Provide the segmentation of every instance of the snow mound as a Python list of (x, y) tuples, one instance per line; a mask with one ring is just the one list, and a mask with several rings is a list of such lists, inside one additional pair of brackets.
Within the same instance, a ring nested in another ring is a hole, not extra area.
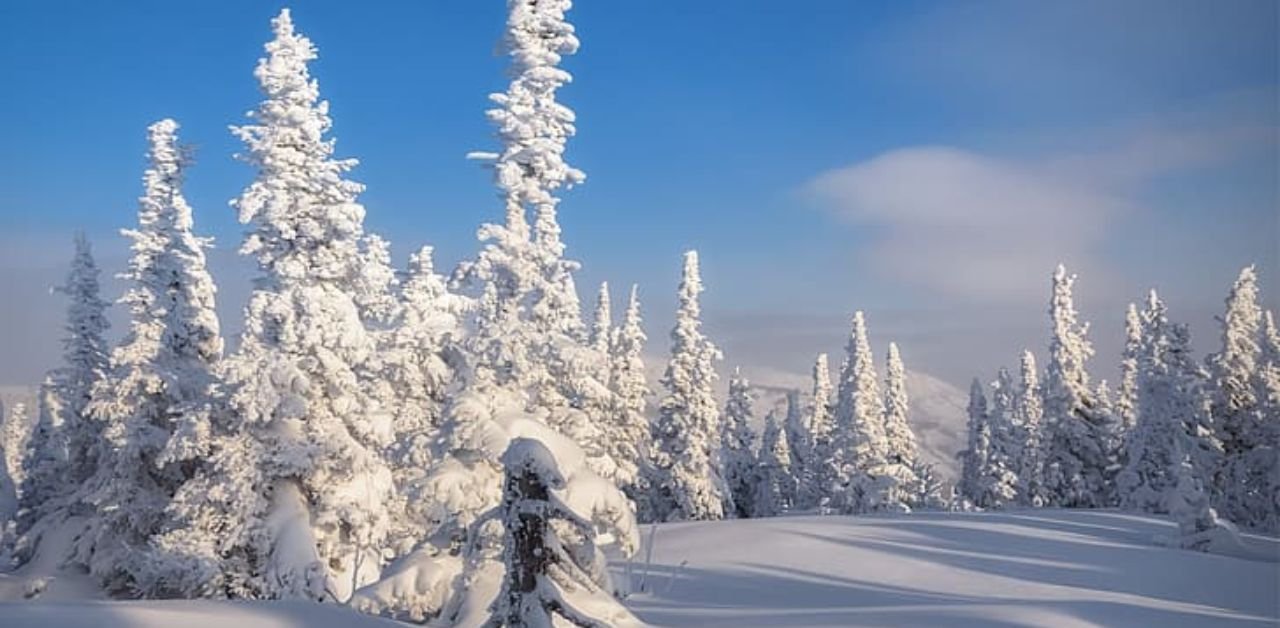
[(195, 601), (157, 601), (135, 602), (81, 601), (60, 604), (46, 603), (0, 603), (0, 624), (14, 628), (82, 628), (86, 626), (97, 626), (101, 628), (171, 628), (185, 626), (204, 628), (226, 627), (233, 628), (390, 628), (404, 624), (363, 614), (341, 606), (304, 602), (222, 602), (199, 600)]
[(627, 600), (640, 618), (655, 625), (686, 626), (1136, 626), (1272, 626), (1280, 613), (1280, 540), (1246, 535), (1239, 537), (1257, 561), (1156, 546), (1151, 539), (1176, 534), (1176, 526), (1165, 520), (1113, 512), (1045, 510), (998, 513), (931, 513), (862, 517), (798, 517), (659, 525), (654, 539), (652, 565), (629, 565), (634, 585), (644, 578), (644, 589)]

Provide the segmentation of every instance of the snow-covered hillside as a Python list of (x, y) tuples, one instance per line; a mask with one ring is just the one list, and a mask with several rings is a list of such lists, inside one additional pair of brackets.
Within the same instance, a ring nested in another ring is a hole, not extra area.
[[(1271, 626), (1280, 618), (1280, 540), (1246, 536), (1253, 560), (1161, 548), (1152, 539), (1175, 529), (1164, 520), (1112, 512), (1041, 510), (1003, 513), (930, 513), (877, 517), (797, 517), (659, 525), (655, 533), (651, 562), (613, 565), (620, 581), (629, 577), (635, 591), (626, 602), (643, 619), (655, 625), (680, 626), (1137, 626)], [(73, 583), (63, 582), (58, 601), (21, 601), (20, 575), (0, 575), (0, 589), (9, 601), (0, 603), (0, 624), (8, 628), (57, 628), (96, 625), (111, 628), (194, 626), (214, 628), (352, 627), (404, 625), (357, 615), (342, 607), (288, 602), (147, 601), (139, 603), (67, 598)]]

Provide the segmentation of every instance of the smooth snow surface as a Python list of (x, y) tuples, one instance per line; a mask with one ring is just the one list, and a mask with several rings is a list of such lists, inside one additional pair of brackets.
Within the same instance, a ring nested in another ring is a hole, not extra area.
[(82, 601), (60, 604), (0, 604), (0, 625), (9, 628), (159, 628), (388, 628), (408, 625), (359, 613), (345, 607), (293, 601), (259, 602), (223, 602), (199, 600), (195, 601), (157, 601), (135, 602)]
[(1049, 510), (1002, 513), (919, 513), (899, 516), (799, 517), (659, 525), (651, 565), (632, 564), (633, 581), (645, 580), (645, 591), (629, 597), (628, 604), (645, 622), (674, 626), (983, 626), (1132, 626), (1136, 627), (1219, 626), (1273, 626), (1280, 615), (1280, 540), (1246, 536), (1259, 560), (1247, 560), (1158, 547), (1152, 538), (1173, 533), (1176, 526), (1163, 520), (1117, 513)]
[[(634, 593), (625, 603), (642, 619), (654, 625), (764, 627), (798, 626), (1109, 627), (1274, 626), (1280, 617), (1280, 539), (1243, 536), (1253, 561), (1161, 547), (1154, 539), (1175, 533), (1175, 525), (1162, 519), (1103, 511), (1034, 510), (1003, 513), (917, 513), (906, 515), (847, 517), (787, 517), (658, 525), (650, 565), (644, 565), (645, 547), (632, 564), (614, 564), (616, 581), (631, 577)], [(7, 628), (114, 628), (196, 626), (203, 628), (351, 628), (404, 625), (355, 614), (344, 607), (292, 602), (169, 601), (115, 602), (69, 598), (93, 593), (66, 574), (63, 588), (53, 587), (38, 601), (21, 601), (21, 586), (0, 587), (0, 626)], [(0, 575), (0, 582), (18, 586), (21, 574)]]

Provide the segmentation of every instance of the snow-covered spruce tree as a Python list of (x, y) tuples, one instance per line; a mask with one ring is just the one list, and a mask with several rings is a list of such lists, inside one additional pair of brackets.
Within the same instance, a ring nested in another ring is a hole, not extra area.
[(1018, 477), (1017, 497), (1020, 505), (1035, 507), (1044, 506), (1046, 499), (1042, 479), (1043, 437), (1042, 419), (1043, 415), (1039, 377), (1034, 354), (1025, 349), (1021, 358), (1021, 377), (1015, 400), (1015, 432), (1017, 440), (1021, 445), (1015, 470)]
[(1249, 511), (1244, 518), (1247, 526), (1274, 534), (1280, 531), (1280, 335), (1272, 311), (1266, 311), (1264, 317), (1263, 338), (1258, 377), (1259, 397), (1261, 408), (1261, 424), (1257, 439), (1249, 453), (1250, 461), (1245, 467), (1256, 480), (1252, 483), (1257, 489), (1245, 505)]
[(886, 365), (884, 405), (886, 438), (888, 443), (888, 460), (889, 466), (899, 485), (900, 499), (908, 505), (913, 503), (911, 496), (918, 492), (914, 486), (920, 479), (916, 476), (918, 449), (916, 439), (908, 421), (909, 411), (909, 401), (906, 386), (906, 372), (896, 343), (890, 342), (888, 349)]
[[(565, 259), (556, 216), (559, 190), (584, 181), (585, 175), (564, 161), (565, 142), (574, 134), (574, 113), (556, 100), (556, 91), (572, 77), (558, 66), (563, 56), (575, 53), (579, 43), (564, 15), (572, 4), (566, 0), (510, 0), (503, 48), (511, 61), (508, 90), (490, 97), (496, 106), (487, 112), (503, 147), (497, 155), (475, 154), (492, 159), (496, 183), (506, 208), (505, 225), (484, 225), (478, 235), (487, 244), (476, 260), (461, 265), (454, 279), (487, 291), (486, 284), (494, 284), (494, 324), (487, 329), (506, 331), (500, 341), (492, 340), (495, 331), (484, 331), (478, 344), (490, 345), (481, 351), (494, 359), (499, 350), (508, 353), (497, 384), (527, 388), (529, 409), (544, 412), (546, 422), (583, 444), (596, 470), (607, 473), (618, 465), (608, 455), (595, 413), (610, 404), (608, 384), (601, 379), (603, 355), (588, 345), (572, 274), (579, 264)], [(526, 216), (529, 211), (536, 215), (532, 232)]]
[(754, 491), (751, 501), (753, 517), (768, 517), (775, 516), (790, 510), (795, 492), (795, 479), (791, 467), (791, 456), (787, 432), (777, 419), (776, 412), (771, 411), (766, 417), (754, 482)]
[(642, 352), (647, 338), (643, 330), (637, 286), (632, 285), (622, 325), (613, 330), (609, 361), (613, 406), (606, 424), (607, 438), (611, 456), (618, 466), (614, 479), (626, 495), (635, 502), (641, 521), (653, 520), (652, 507), (648, 499), (649, 489), (644, 481), (649, 475), (649, 450), (650, 428), (646, 412), (649, 392)]
[(725, 498), (724, 512), (740, 518), (750, 517), (755, 510), (752, 502), (755, 490), (757, 459), (754, 451), (755, 435), (751, 425), (754, 421), (754, 397), (751, 392), (749, 381), (742, 375), (739, 368), (735, 368), (729, 382), (728, 397), (721, 422), (719, 456), (724, 480), (728, 488)]
[(990, 449), (990, 431), (987, 399), (982, 385), (976, 376), (971, 383), (967, 408), (966, 439), (966, 447), (956, 455), (961, 460), (961, 475), (957, 488), (962, 496), (975, 504), (982, 493), (982, 476)]
[(386, 366), (386, 381), (396, 398), (394, 426), (395, 439), (388, 452), (396, 487), (397, 504), (391, 510), (396, 515), (391, 546), (396, 555), (404, 554), (420, 541), (424, 530), (433, 522), (431, 511), (432, 500), (427, 490), (427, 472), (434, 459), (434, 447), (449, 386), (458, 362), (457, 345), (463, 334), (462, 322), (472, 305), (469, 299), (448, 291), (445, 278), (435, 272), (430, 245), (410, 256), (407, 272), (402, 277), (397, 322), (391, 329), (383, 362)]
[(1191, 355), (1186, 327), (1169, 323), (1164, 304), (1152, 290), (1142, 317), (1143, 338), (1138, 355), (1137, 423), (1127, 443), (1127, 464), (1117, 477), (1117, 490), (1120, 506), (1125, 509), (1156, 513), (1171, 512), (1173, 496), (1182, 489), (1181, 466), (1185, 459), (1191, 463), (1196, 482), (1203, 483), (1215, 469), (1219, 447), (1210, 431), (1209, 402), (1202, 383), (1203, 375)]
[(257, 170), (255, 179), (233, 203), (249, 229), (240, 252), (255, 257), (260, 271), (245, 311), (245, 328), (238, 351), (226, 359), (224, 381), (230, 413), (223, 427), (227, 434), (207, 468), (178, 492), (171, 512), (179, 527), (157, 540), (158, 554), (176, 567), (164, 581), (180, 595), (225, 595), (268, 598), (347, 599), (353, 589), (377, 577), (389, 528), (394, 481), (382, 453), (392, 439), (391, 419), (361, 383), (361, 371), (377, 348), (365, 326), (356, 300), (362, 273), (363, 208), (357, 199), (364, 186), (344, 178), (356, 161), (335, 159), (328, 108), (306, 66), (317, 54), (310, 40), (296, 32), (287, 8), (272, 21), (274, 36), (255, 72), (265, 98), (250, 115), (254, 124), (232, 128), (248, 149), (241, 158)]
[(602, 282), (598, 290), (592, 323), (589, 331), (588, 342), (596, 351), (607, 356), (609, 352), (611, 339), (613, 331), (612, 326), (612, 314), (608, 282)]
[(1220, 319), (1222, 327), (1222, 347), (1207, 359), (1213, 390), (1212, 406), (1218, 432), (1228, 459), (1248, 449), (1257, 419), (1256, 410), (1258, 405), (1257, 390), (1254, 380), (1258, 367), (1263, 314), (1258, 304), (1258, 292), (1256, 272), (1252, 265), (1241, 270), (1226, 300), (1225, 312)]
[(1270, 418), (1266, 407), (1270, 397), (1266, 380), (1269, 373), (1264, 356), (1267, 334), (1263, 313), (1258, 303), (1257, 275), (1253, 266), (1242, 269), (1226, 300), (1225, 312), (1219, 319), (1222, 326), (1222, 347), (1207, 359), (1210, 380), (1212, 411), (1216, 432), (1223, 446), (1224, 456), (1215, 476), (1206, 480), (1214, 505), (1224, 516), (1247, 527), (1255, 527), (1264, 519), (1276, 520), (1280, 506), (1271, 490), (1276, 481), (1270, 475), (1276, 471), (1274, 452), (1269, 442), (1274, 436), (1274, 401)]
[(792, 450), (792, 474), (797, 478), (795, 508), (800, 509), (815, 508), (831, 498), (829, 471), (834, 469), (832, 442), (833, 420), (831, 405), (832, 399), (832, 387), (827, 354), (822, 353), (817, 356), (812, 372), (812, 390), (810, 404), (804, 416), (804, 426), (788, 422), (788, 440)]
[(207, 426), (189, 423), (199, 416), (194, 414), (210, 394), (224, 346), (214, 305), (216, 289), (204, 257), (210, 242), (193, 234), (192, 210), (181, 193), (189, 151), (177, 142), (177, 123), (166, 118), (148, 127), (148, 167), (143, 177), (144, 195), (139, 199), (137, 228), (123, 232), (131, 241), (132, 257), (124, 277), (131, 285), (120, 301), (129, 308), (131, 320), (125, 339), (111, 352), (109, 373), (95, 385), (87, 412), (102, 425), (95, 472), (76, 493), (86, 510), (96, 513), (87, 519), (88, 529), (77, 538), (73, 560), (89, 569), (108, 591), (151, 594), (139, 588), (139, 572), (146, 567), (140, 549), (165, 524), (165, 510), (176, 491), (191, 475), (191, 465), (164, 458), (173, 430), (203, 431)]
[(1019, 483), (1016, 468), (1021, 446), (1014, 428), (1015, 397), (1016, 393), (1012, 377), (1007, 369), (1000, 368), (996, 381), (992, 383), (991, 403), (986, 416), (985, 429), (979, 436), (987, 438), (985, 459), (979, 472), (978, 491), (973, 500), (976, 505), (983, 508), (999, 509), (1011, 504), (1015, 500)]
[(3, 416), (3, 424), (0, 430), (0, 446), (4, 453), (2, 460), (6, 468), (8, 477), (15, 487), (22, 485), (25, 474), (25, 464), (26, 452), (32, 436), (33, 426), (25, 403), (17, 402), (5, 414), (2, 403), (0, 406), (0, 416)]
[(19, 501), (17, 556), (23, 560), (29, 558), (45, 532), (81, 510), (73, 502), (73, 492), (87, 481), (97, 467), (101, 424), (91, 419), (87, 412), (93, 388), (104, 376), (108, 367), (105, 337), (109, 325), (104, 313), (108, 304), (100, 297), (99, 271), (92, 255), (90, 244), (83, 234), (76, 234), (74, 255), (66, 282), (55, 289), (69, 299), (63, 344), (63, 364), (49, 373), (40, 391), (41, 408)]
[(835, 485), (839, 487), (838, 508), (847, 514), (904, 509), (905, 486), (900, 486), (903, 464), (889, 461), (890, 449), (886, 433), (884, 399), (879, 391), (878, 380), (863, 313), (859, 311), (854, 314), (846, 358), (841, 372), (835, 410), (835, 433), (832, 439), (836, 464)]
[(1120, 422), (1123, 433), (1127, 434), (1136, 423), (1137, 411), (1136, 401), (1137, 397), (1138, 362), (1142, 347), (1142, 329), (1140, 316), (1137, 307), (1133, 302), (1127, 306), (1124, 328), (1125, 340), (1121, 364), (1121, 378), (1118, 398), (1115, 405), (1116, 415)]
[(720, 352), (701, 330), (699, 295), (703, 290), (696, 250), (684, 254), (683, 276), (678, 291), (678, 306), (675, 325), (671, 333), (672, 345), (671, 356), (661, 381), (667, 392), (660, 402), (657, 420), (653, 425), (653, 439), (656, 443), (654, 495), (655, 516), (662, 520), (702, 520), (723, 518), (726, 486), (714, 456), (721, 418), (714, 396), (713, 385), (718, 378), (713, 364), (722, 357)]
[(1101, 406), (1090, 383), (1085, 363), (1094, 351), (1086, 337), (1088, 325), (1078, 321), (1072, 295), (1075, 276), (1068, 274), (1060, 264), (1053, 275), (1051, 304), (1049, 310), (1052, 327), (1049, 362), (1043, 387), (1044, 431), (1042, 474), (1048, 505), (1063, 507), (1100, 507), (1111, 503), (1111, 482), (1117, 463), (1117, 444), (1113, 419)]
[[(560, 618), (575, 626), (590, 628), (644, 625), (578, 563), (571, 549), (560, 538), (566, 529), (588, 539), (595, 537), (595, 525), (588, 514), (581, 514), (557, 494), (574, 490), (555, 453), (540, 441), (530, 438), (514, 438), (502, 457), (505, 473), (503, 500), (498, 510), (504, 532), (503, 562), (505, 567), (501, 590), (493, 604), (485, 628), (551, 626)], [(639, 540), (634, 520), (630, 519), (629, 530), (632, 544)], [(623, 499), (614, 487), (603, 485), (604, 490), (613, 490), (617, 499)]]

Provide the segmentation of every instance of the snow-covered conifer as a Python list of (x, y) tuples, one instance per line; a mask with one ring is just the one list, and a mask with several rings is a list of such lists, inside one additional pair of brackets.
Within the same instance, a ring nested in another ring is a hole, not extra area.
[[(7, 472), (7, 476), (13, 484), (14, 489), (21, 485), (25, 476), (25, 463), (26, 453), (33, 431), (33, 426), (25, 403), (17, 402), (8, 410), (7, 414), (2, 414), (3, 420), (0, 431), (0, 449), (4, 450), (2, 460)], [(0, 413), (4, 412), (2, 403), (0, 405)]]
[(175, 430), (182, 430), (179, 439), (207, 431), (198, 410), (211, 393), (223, 344), (214, 304), (216, 290), (204, 257), (210, 242), (193, 234), (192, 210), (181, 194), (188, 151), (177, 142), (177, 123), (166, 118), (148, 127), (148, 168), (143, 176), (144, 194), (139, 200), (137, 229), (123, 231), (131, 241), (132, 258), (123, 277), (132, 284), (120, 302), (129, 307), (131, 318), (127, 337), (111, 352), (109, 374), (94, 387), (89, 413), (102, 424), (97, 468), (77, 496), (96, 515), (90, 518), (88, 530), (77, 538), (75, 560), (87, 566), (108, 590), (138, 589), (138, 572), (144, 568), (137, 550), (165, 526), (165, 510), (180, 485), (190, 478), (191, 465), (165, 457)]
[(92, 475), (97, 466), (101, 424), (91, 419), (87, 411), (93, 388), (104, 376), (108, 367), (105, 334), (109, 326), (105, 313), (107, 305), (100, 295), (99, 271), (93, 257), (90, 244), (83, 234), (76, 234), (74, 255), (66, 282), (55, 289), (69, 298), (63, 345), (63, 364), (49, 373), (40, 390), (40, 413), (34, 436), (25, 480), (20, 492), (18, 533), (23, 535), (18, 548), (20, 558), (29, 557), (47, 528), (71, 514), (70, 495)]
[(636, 503), (642, 520), (648, 521), (652, 515), (644, 482), (649, 475), (649, 423), (646, 412), (650, 392), (646, 377), (643, 352), (647, 338), (643, 330), (637, 286), (632, 285), (622, 325), (613, 330), (609, 361), (613, 406), (607, 425), (607, 439), (611, 456), (618, 465), (615, 479), (624, 493)]
[(684, 257), (682, 280), (679, 287), (676, 323), (671, 333), (672, 343), (671, 357), (662, 380), (666, 393), (659, 405), (659, 413), (653, 428), (653, 438), (657, 446), (655, 454), (656, 477), (654, 501), (656, 517), (667, 520), (701, 520), (723, 518), (726, 486), (714, 458), (720, 418), (713, 390), (717, 375), (713, 364), (722, 357), (720, 352), (701, 330), (699, 295), (703, 290), (696, 251), (688, 251)]
[(959, 493), (974, 503), (983, 490), (981, 484), (983, 471), (990, 448), (990, 434), (987, 399), (982, 385), (976, 376), (971, 382), (967, 411), (966, 448), (957, 454), (961, 461), (961, 475), (958, 487)]
[(1115, 410), (1123, 431), (1127, 434), (1136, 423), (1137, 373), (1139, 356), (1142, 346), (1142, 330), (1140, 317), (1136, 304), (1130, 303), (1127, 308), (1124, 327), (1125, 341), (1121, 364), (1121, 378), (1118, 398), (1115, 405)]
[(753, 397), (749, 382), (736, 367), (729, 381), (728, 396), (720, 428), (720, 442), (719, 455), (724, 480), (728, 488), (726, 495), (725, 512), (740, 518), (750, 517), (755, 510), (752, 501), (755, 490), (757, 459), (754, 451), (755, 435), (751, 425), (754, 421)]
[(612, 317), (608, 282), (602, 282), (597, 295), (592, 324), (589, 332), (588, 343), (600, 353), (607, 356), (612, 335)]
[(1021, 445), (1015, 470), (1019, 481), (1017, 492), (1019, 503), (1025, 506), (1042, 506), (1046, 501), (1042, 479), (1043, 436), (1042, 421), (1043, 414), (1038, 372), (1034, 354), (1025, 349), (1021, 358), (1021, 377), (1015, 401), (1015, 433)]
[(864, 314), (860, 310), (854, 314), (846, 358), (841, 371), (835, 406), (835, 433), (832, 439), (836, 469), (834, 485), (839, 487), (839, 508), (846, 512), (858, 513), (903, 508), (897, 475), (889, 464), (889, 444), (886, 434), (884, 400), (880, 392)]
[(819, 506), (825, 498), (830, 498), (830, 481), (834, 479), (829, 472), (834, 469), (832, 442), (833, 420), (831, 405), (832, 401), (832, 389), (827, 353), (817, 355), (812, 371), (812, 390), (810, 404), (804, 416), (805, 425), (787, 424), (789, 443), (792, 449), (792, 473), (797, 479), (796, 509), (807, 509)]
[(1174, 495), (1182, 490), (1185, 479), (1180, 476), (1184, 459), (1192, 464), (1198, 486), (1213, 475), (1219, 446), (1214, 440), (1210, 429), (1208, 400), (1202, 383), (1203, 375), (1191, 355), (1186, 327), (1168, 322), (1165, 305), (1152, 290), (1142, 317), (1143, 338), (1138, 357), (1137, 422), (1127, 444), (1127, 464), (1117, 477), (1117, 491), (1121, 508), (1156, 513), (1172, 512)]
[(1012, 377), (1007, 369), (1000, 368), (996, 381), (992, 384), (991, 403), (987, 413), (986, 428), (979, 436), (988, 438), (985, 447), (980, 445), (979, 449), (986, 449), (986, 455), (979, 474), (979, 489), (973, 500), (976, 505), (983, 508), (1001, 508), (1011, 504), (1016, 498), (1019, 481), (1017, 474), (1018, 451), (1021, 446), (1014, 428), (1015, 397), (1016, 393)]
[(766, 417), (762, 437), (753, 495), (751, 502), (753, 510), (752, 517), (769, 517), (778, 515), (790, 509), (795, 492), (795, 477), (791, 469), (791, 457), (787, 432), (779, 422), (775, 412), (770, 412)]
[(1257, 276), (1253, 265), (1241, 270), (1227, 298), (1225, 311), (1220, 320), (1222, 327), (1222, 347), (1207, 360), (1213, 391), (1213, 412), (1218, 432), (1226, 454), (1230, 458), (1248, 449), (1256, 422), (1257, 394), (1254, 378), (1258, 371), (1263, 317), (1262, 311), (1258, 304)]
[(317, 54), (310, 40), (296, 32), (287, 8), (272, 21), (274, 36), (254, 72), (265, 98), (250, 115), (254, 123), (232, 129), (248, 148), (241, 158), (257, 170), (255, 179), (233, 203), (249, 229), (240, 252), (255, 258), (260, 272), (245, 311), (245, 328), (238, 351), (223, 362), (230, 415), (221, 426), (227, 432), (208, 468), (180, 490), (171, 513), (180, 526), (157, 541), (158, 556), (177, 566), (168, 583), (180, 592), (276, 598), (347, 599), (355, 588), (377, 577), (389, 528), (394, 480), (382, 454), (393, 438), (391, 416), (361, 384), (361, 375), (377, 348), (362, 319), (356, 296), (361, 289), (364, 208), (357, 199), (364, 186), (345, 178), (356, 160), (335, 158), (328, 108), (306, 66)]
[(888, 441), (888, 454), (891, 461), (909, 466), (914, 466), (917, 453), (916, 440), (908, 422), (909, 405), (906, 384), (906, 372), (896, 344), (891, 342), (888, 349), (886, 368), (885, 389), (885, 428)]
[(1049, 362), (1043, 389), (1044, 408), (1043, 481), (1049, 505), (1068, 507), (1099, 507), (1110, 502), (1109, 491), (1111, 476), (1115, 467), (1117, 446), (1112, 416), (1100, 406), (1086, 369), (1086, 362), (1094, 351), (1086, 337), (1088, 325), (1078, 321), (1072, 295), (1075, 278), (1060, 264), (1053, 275), (1051, 304), (1049, 310), (1052, 327)]
[(463, 333), (462, 320), (471, 307), (470, 300), (448, 291), (445, 278), (435, 272), (431, 246), (424, 246), (410, 257), (407, 271), (402, 278), (397, 322), (391, 330), (383, 361), (386, 365), (386, 381), (397, 400), (394, 426), (395, 440), (389, 452), (399, 503), (392, 511), (398, 514), (393, 545), (394, 553), (401, 554), (421, 539), (430, 521), (431, 496), (426, 494), (426, 473), (434, 459), (433, 450), (449, 385), (457, 362), (456, 345)]

